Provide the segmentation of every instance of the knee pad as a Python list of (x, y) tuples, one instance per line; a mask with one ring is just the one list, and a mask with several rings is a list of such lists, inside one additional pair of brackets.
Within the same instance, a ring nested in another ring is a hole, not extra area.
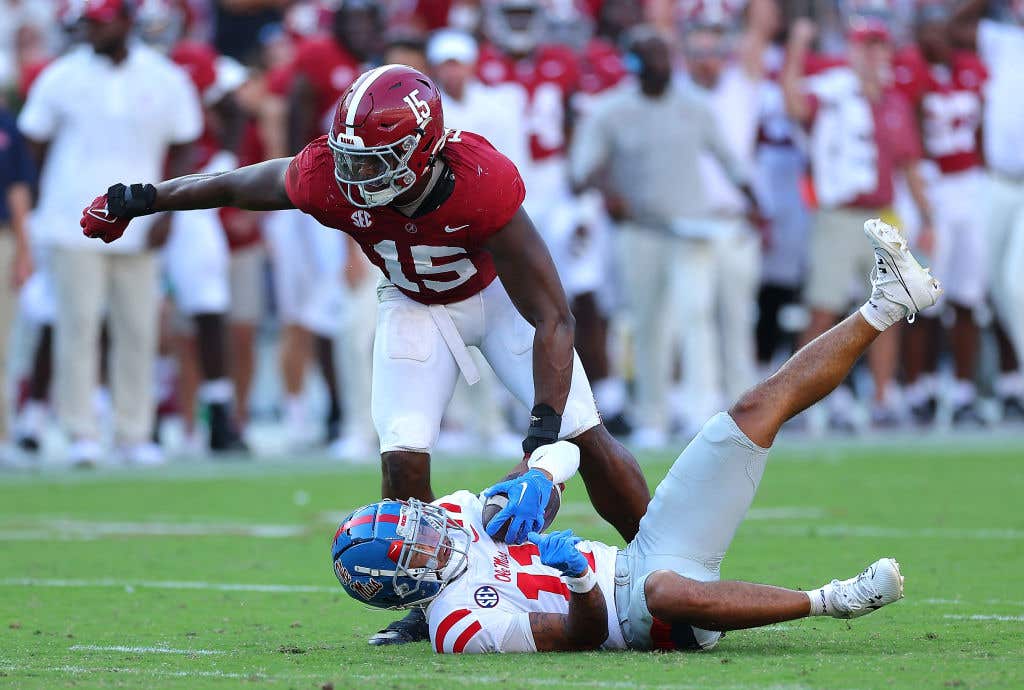
[(373, 416), (374, 425), (380, 440), (380, 452), (409, 451), (423, 453), (430, 453), (439, 432), (439, 427), (424, 415), (417, 414), (393, 415), (382, 415), (375, 410)]

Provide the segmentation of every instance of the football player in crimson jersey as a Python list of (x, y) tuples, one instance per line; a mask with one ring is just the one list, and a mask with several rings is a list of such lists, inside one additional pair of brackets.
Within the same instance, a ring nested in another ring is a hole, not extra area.
[[(987, 237), (977, 230), (977, 199), (984, 197), (986, 180), (981, 152), (982, 89), (988, 74), (975, 53), (954, 50), (948, 32), (949, 10), (941, 3), (929, 1), (918, 6), (915, 20), (916, 45), (906, 48), (895, 57), (894, 79), (916, 108), (924, 155), (938, 170), (930, 189), (935, 221), (935, 237), (931, 260), (935, 270), (946, 278), (946, 300), (954, 315), (949, 339), (954, 361), (956, 381), (952, 390), (953, 421), (957, 424), (982, 422), (975, 408), (975, 376), (979, 331), (973, 312), (986, 300), (988, 281)], [(933, 422), (937, 407), (938, 380), (937, 373), (941, 324), (937, 313), (923, 314), (925, 328), (915, 329), (908, 337), (906, 362), (908, 381), (907, 400), (916, 419), (924, 423)]]
[(913, 258), (900, 231), (876, 219), (863, 224), (877, 259), (870, 297), (861, 309), (796, 353), (777, 373), (741, 396), (729, 411), (713, 416), (677, 459), (654, 495), (636, 535), (624, 549), (581, 540), (568, 531), (544, 534), (533, 531), (522, 545), (494, 542), (482, 523), (483, 499), (536, 472), (557, 483), (570, 479), (578, 464), (577, 449), (564, 441), (542, 447), (530, 458), (528, 473), (477, 495), (461, 490), (432, 504), (386, 500), (356, 510), (342, 521), (331, 546), (332, 566), (342, 586), (357, 601), (386, 609), (426, 604), (432, 647), (439, 653), (524, 652), (598, 649), (708, 649), (716, 645), (723, 631), (750, 628), (815, 615), (854, 619), (902, 598), (903, 578), (896, 560), (882, 557), (856, 577), (804, 591), (720, 579), (720, 566), (734, 534), (752, 502), (765, 469), (769, 449), (783, 423), (834, 390), (881, 332), (936, 302), (942, 288)]
[[(166, 270), (174, 288), (174, 298), (179, 311), (193, 319), (196, 336), (184, 336), (180, 354), (183, 368), (201, 375), (202, 383), (195, 389), (198, 376), (182, 376), (182, 400), (188, 425), (193, 425), (195, 396), (208, 406), (210, 427), (209, 448), (216, 453), (249, 451), (235, 426), (231, 408), (235, 396), (227, 359), (227, 314), (230, 304), (229, 271), (229, 247), (217, 211), (208, 210), (202, 213), (173, 217), (163, 255)], [(171, 49), (169, 57), (189, 74), (204, 104), (204, 130), (196, 146), (195, 172), (235, 168), (239, 137), (244, 129), (243, 114), (234, 98), (234, 93), (246, 80), (246, 69), (230, 58), (220, 56), (208, 45), (182, 39)]]
[[(434, 500), (429, 478), (430, 453), (460, 369), (470, 383), (478, 376), (466, 345), (477, 346), (508, 389), (533, 411), (523, 450), (527, 456), (541, 446), (567, 437), (581, 448), (581, 473), (596, 509), (627, 539), (634, 538), (650, 494), (636, 460), (602, 426), (586, 376), (573, 350), (573, 318), (546, 247), (521, 206), (526, 191), (515, 167), (478, 135), (445, 129), (439, 90), (426, 76), (404, 65), (386, 65), (362, 74), (341, 98), (330, 134), (312, 142), (293, 158), (277, 159), (225, 173), (188, 176), (153, 184), (114, 185), (83, 212), (84, 234), (111, 242), (122, 236), (131, 218), (159, 211), (233, 206), (255, 210), (299, 208), (324, 225), (348, 233), (385, 276), (380, 288), (373, 371), (372, 412), (382, 451), (382, 495)], [(552, 482), (529, 472), (523, 487), (488, 527), (496, 532), (510, 516), (516, 529), (509, 532), (510, 541), (523, 541), (528, 530), (539, 527)]]

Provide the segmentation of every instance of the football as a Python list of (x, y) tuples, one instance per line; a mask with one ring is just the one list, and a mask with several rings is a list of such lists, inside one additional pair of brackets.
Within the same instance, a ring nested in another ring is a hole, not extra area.
[[(508, 504), (508, 495), (504, 493), (497, 493), (485, 500), (482, 512), (482, 520), (485, 528), (492, 518)], [(560, 507), (561, 492), (565, 485), (556, 485), (552, 487), (550, 498), (544, 512), (544, 524), (541, 532), (549, 528), (556, 516)], [(509, 524), (507, 519), (494, 536), (496, 541), (505, 541)]]

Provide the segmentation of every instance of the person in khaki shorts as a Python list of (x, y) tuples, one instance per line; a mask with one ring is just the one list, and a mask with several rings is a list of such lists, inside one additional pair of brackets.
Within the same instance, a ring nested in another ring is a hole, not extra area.
[(0, 106), (0, 464), (8, 457), (7, 390), (6, 370), (7, 360), (7, 346), (15, 310), (17, 292), (33, 270), (27, 239), (26, 222), (31, 203), (31, 185), (33, 170), (26, 145), (17, 130), (14, 118)]
[[(781, 83), (789, 115), (807, 128), (815, 194), (819, 205), (812, 232), (808, 280), (803, 298), (811, 310), (811, 320), (802, 340), (808, 342), (832, 326), (850, 303), (851, 285), (876, 263), (871, 250), (861, 241), (860, 228), (867, 217), (889, 218), (894, 195), (894, 172), (903, 171), (923, 222), (919, 243), (925, 251), (931, 250), (931, 211), (917, 166), (922, 154), (913, 105), (886, 79), (892, 64), (892, 47), (886, 22), (881, 17), (862, 15), (853, 17), (849, 29), (849, 64), (820, 70), (807, 76), (807, 57), (817, 29), (809, 19), (797, 19), (792, 28)], [(894, 413), (887, 407), (887, 388), (894, 378), (899, 334), (895, 329), (875, 342), (868, 354), (875, 386), (872, 417), (877, 424), (895, 422)]]

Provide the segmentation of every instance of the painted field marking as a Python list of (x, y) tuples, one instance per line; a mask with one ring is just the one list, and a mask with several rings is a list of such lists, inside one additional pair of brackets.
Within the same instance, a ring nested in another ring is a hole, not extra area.
[(201, 523), (94, 521), (66, 519), (47, 519), (36, 522), (19, 521), (20, 527), (0, 525), (0, 541), (48, 540), (69, 541), (89, 541), (112, 537), (193, 536), (229, 536), (272, 539), (293, 538), (305, 535), (308, 531), (306, 527), (299, 525), (273, 524), (258, 524), (205, 522)]
[[(242, 673), (220, 671), (143, 669), (128, 667), (91, 667), (76, 665), (46, 666), (16, 665), (0, 665), (0, 669), (6, 672), (63, 673), (74, 675), (109, 674), (175, 678), (199, 678), (248, 679), (284, 682), (298, 680), (310, 680), (325, 681), (333, 677), (328, 674), (308, 674), (300, 673), (272, 676), (262, 672)], [(572, 680), (557, 678), (542, 678), (527, 676), (485, 676), (473, 674), (463, 676), (446, 671), (444, 678), (446, 683), (462, 686), (477, 687), (486, 684), (512, 683), (517, 686), (528, 687), (575, 687), (582, 688), (633, 689), (641, 686), (655, 690), (704, 690), (705, 685), (672, 683), (655, 685), (633, 681)], [(437, 683), (437, 674), (395, 674), (387, 677), (388, 681), (399, 683)], [(378, 685), (382, 679), (381, 675), (339, 673), (334, 679), (367, 681)], [(765, 687), (762, 685), (718, 684), (719, 690), (746, 690)], [(809, 690), (810, 686), (799, 684), (772, 685), (772, 690)]]
[(0, 587), (26, 586), (30, 587), (71, 588), (119, 588), (130, 592), (136, 589), (202, 590), (240, 592), (291, 593), (337, 593), (341, 591), (338, 587), (303, 585), (226, 583), (217, 583), (198, 581), (132, 581), (109, 579), (49, 579), (27, 578), (0, 579)]
[(746, 531), (762, 535), (796, 537), (804, 536), (827, 537), (893, 538), (923, 538), (985, 540), (1005, 540), (1009, 541), (1024, 540), (1024, 530), (1009, 528), (900, 528), (866, 525), (830, 524), (802, 525), (770, 525), (758, 526)]
[(119, 652), (139, 654), (165, 654), (198, 655), (204, 656), (225, 654), (226, 652), (218, 650), (200, 649), (180, 649), (164, 647), (131, 646), (117, 645), (104, 646), (102, 645), (74, 645), (68, 648), (72, 651), (86, 651)]
[(955, 614), (946, 614), (942, 617), (946, 619), (957, 620), (980, 621), (1020, 622), (1024, 622), (1024, 616), (1019, 615), (973, 614), (969, 615)]

